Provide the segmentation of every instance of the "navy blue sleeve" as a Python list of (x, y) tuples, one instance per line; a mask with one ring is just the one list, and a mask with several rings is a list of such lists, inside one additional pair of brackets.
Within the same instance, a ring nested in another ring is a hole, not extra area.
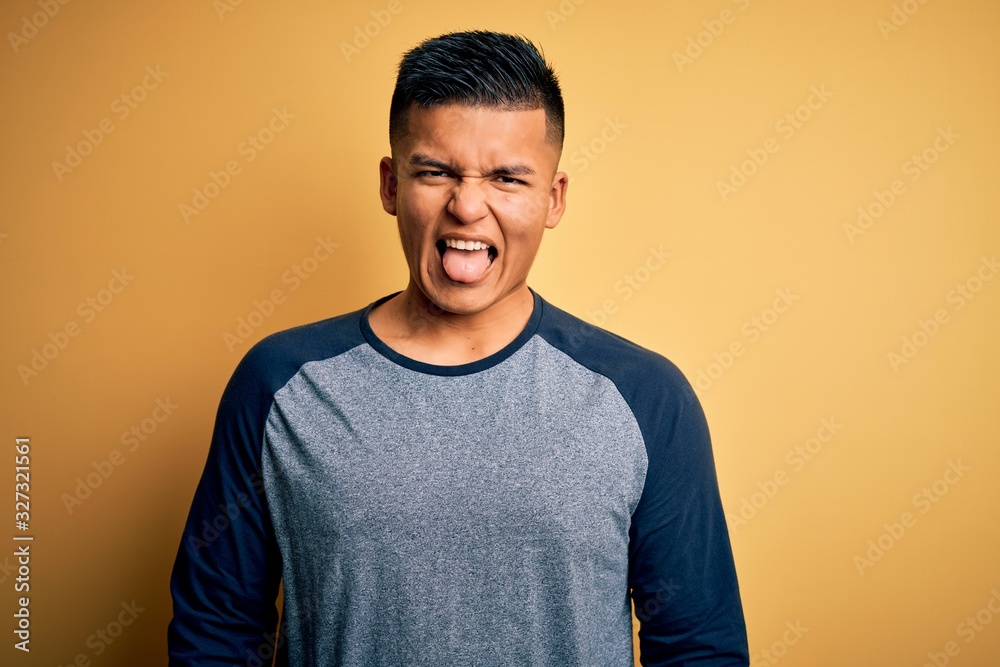
[(721, 502), (708, 428), (703, 411), (690, 385), (678, 368), (664, 357), (586, 323), (545, 303), (547, 319), (538, 333), (585, 366), (608, 377), (614, 383), (634, 414), (645, 442), (648, 464), (643, 491), (633, 514), (629, 533), (630, 587), (639, 627), (640, 661), (646, 667), (690, 666), (707, 667), (746, 667), (749, 663), (746, 629), (729, 535)]
[(168, 629), (168, 650), (170, 667), (217, 667), (248, 663), (251, 657), (272, 653), (260, 650), (273, 640), (278, 617), (275, 603), (281, 575), (281, 563), (268, 512), (261, 471), (261, 450), (264, 425), (273, 394), (267, 384), (268, 367), (260, 348), (253, 349), (238, 366), (225, 391), (219, 407), (208, 458), (193, 501), (171, 577), (171, 590), (174, 614)]
[(660, 381), (651, 376), (631, 400), (647, 446), (648, 466), (643, 492), (634, 514), (630, 534), (630, 584), (639, 630), (641, 664), (647, 667), (678, 665), (706, 667), (746, 667), (749, 663), (746, 629), (728, 531), (723, 511), (706, 420), (692, 388), (673, 365), (659, 369)]

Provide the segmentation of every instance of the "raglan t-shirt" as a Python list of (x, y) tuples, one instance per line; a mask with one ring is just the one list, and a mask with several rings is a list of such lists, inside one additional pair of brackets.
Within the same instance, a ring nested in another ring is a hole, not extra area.
[[(442, 367), (400, 356), (379, 339), (368, 324), (368, 314), (388, 296), (361, 310), (272, 335), (254, 346), (238, 366), (222, 397), (205, 470), (198, 486), (170, 583), (175, 607), (168, 634), (171, 665), (216, 666), (276, 664), (300, 667), (454, 666), (629, 667), (633, 664), (631, 603), (638, 621), (643, 665), (731, 666), (748, 664), (745, 624), (706, 423), (699, 402), (678, 368), (662, 357), (565, 313), (534, 294), (534, 310), (522, 334), (500, 351), (474, 363)], [(284, 599), (279, 628), (276, 604), (280, 582)]]

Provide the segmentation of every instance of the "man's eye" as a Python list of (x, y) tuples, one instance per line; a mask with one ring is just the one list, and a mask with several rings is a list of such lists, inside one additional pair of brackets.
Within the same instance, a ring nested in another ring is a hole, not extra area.
[(499, 176), (498, 179), (501, 183), (509, 185), (523, 185), (524, 181), (512, 177), (506, 176)]
[(440, 171), (422, 171), (417, 173), (417, 176), (422, 178), (425, 177), (444, 177), (447, 175), (446, 172), (438, 170)]

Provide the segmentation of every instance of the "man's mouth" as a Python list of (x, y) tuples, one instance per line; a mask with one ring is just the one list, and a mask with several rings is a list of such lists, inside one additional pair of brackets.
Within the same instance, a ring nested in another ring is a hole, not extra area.
[(442, 265), (445, 272), (451, 280), (463, 283), (471, 283), (476, 281), (487, 271), (497, 255), (496, 248), (484, 242), (458, 239), (442, 239), (437, 242), (436, 247), (442, 258)]

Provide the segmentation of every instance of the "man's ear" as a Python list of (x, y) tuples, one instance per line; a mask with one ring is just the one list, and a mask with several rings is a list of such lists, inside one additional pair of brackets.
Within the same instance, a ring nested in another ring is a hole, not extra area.
[(392, 158), (387, 156), (382, 158), (379, 165), (380, 177), (380, 195), (384, 210), (391, 215), (395, 216), (397, 211), (396, 200), (398, 184), (398, 180), (394, 170)]
[(548, 199), (548, 213), (546, 221), (546, 228), (554, 228), (559, 222), (565, 210), (566, 202), (566, 196), (568, 185), (568, 174), (565, 172), (557, 172), (554, 176)]

